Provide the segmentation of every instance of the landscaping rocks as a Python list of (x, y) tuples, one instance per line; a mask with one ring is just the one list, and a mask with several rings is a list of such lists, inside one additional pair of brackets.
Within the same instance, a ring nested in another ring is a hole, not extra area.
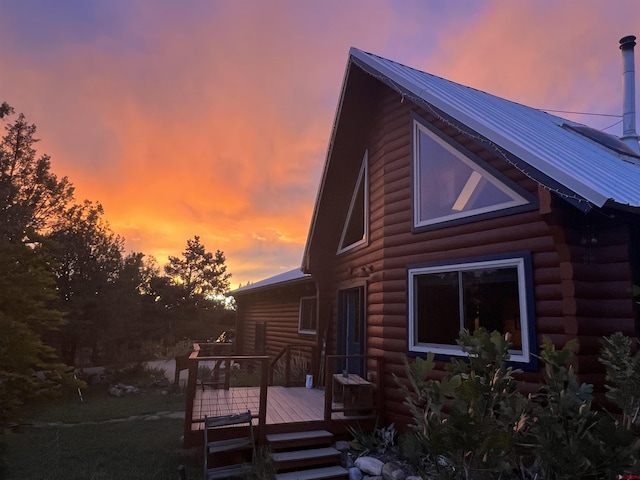
[(350, 442), (342, 440), (340, 440), (335, 442), (335, 444), (334, 448), (339, 451), (341, 452), (345, 452), (350, 450)]
[(383, 465), (382, 470), (382, 475), (385, 480), (405, 480), (406, 474), (402, 468), (392, 462), (388, 462)]
[(363, 456), (356, 459), (355, 466), (357, 467), (365, 474), (373, 476), (381, 476), (383, 467), (385, 464), (380, 460), (376, 458), (368, 456)]
[(134, 386), (130, 385), (126, 385), (120, 383), (110, 386), (108, 391), (111, 396), (121, 397), (125, 395), (135, 394), (140, 392), (140, 389)]
[(341, 451), (341, 464), (349, 473), (349, 480), (422, 480), (420, 476), (417, 476), (415, 471), (406, 460), (401, 459), (398, 455), (396, 451), (387, 451), (385, 454), (375, 453), (358, 457), (356, 452), (348, 448), (349, 442), (343, 442), (339, 441), (334, 444), (334, 448)]
[(357, 467), (356, 468), (355, 466), (348, 469), (349, 475), (349, 480), (362, 480), (363, 478), (363, 474), (361, 470)]

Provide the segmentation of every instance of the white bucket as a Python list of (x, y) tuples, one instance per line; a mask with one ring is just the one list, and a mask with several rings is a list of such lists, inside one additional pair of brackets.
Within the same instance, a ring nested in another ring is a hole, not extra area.
[(309, 374), (307, 375), (306, 376), (306, 385), (305, 383), (306, 388), (313, 388), (313, 375)]

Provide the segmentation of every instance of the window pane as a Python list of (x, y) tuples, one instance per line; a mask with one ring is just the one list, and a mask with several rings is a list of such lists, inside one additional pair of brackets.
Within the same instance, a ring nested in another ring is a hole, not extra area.
[(417, 180), (416, 189), (418, 214), (416, 220), (420, 224), (427, 224), (456, 219), (524, 204), (525, 200), (474, 162), (454, 152), (432, 137), (421, 128), (417, 128), (417, 159)]
[(367, 231), (368, 227), (367, 194), (367, 154), (366, 151), (352, 196), (343, 228), (339, 245), (338, 252), (339, 253), (366, 242)]
[(300, 331), (313, 332), (316, 330), (316, 303), (315, 298), (302, 298), (300, 304), (300, 312), (299, 329)]
[(522, 343), (521, 337), (520, 320), (518, 277), (517, 267), (507, 267), (505, 268), (491, 268), (465, 271), (461, 272), (463, 286), (465, 327), (470, 331), (483, 327), (489, 331), (496, 330), (503, 333), (510, 332), (514, 349), (521, 349)]
[(415, 313), (417, 333), (417, 342), (422, 343), (433, 343), (454, 344), (460, 330), (459, 291), (459, 285), (458, 272), (446, 272), (421, 275), (415, 278)]
[(354, 199), (353, 208), (347, 221), (346, 229), (344, 235), (344, 239), (341, 247), (343, 248), (361, 241), (365, 235), (365, 206), (364, 181), (360, 178), (360, 183)]

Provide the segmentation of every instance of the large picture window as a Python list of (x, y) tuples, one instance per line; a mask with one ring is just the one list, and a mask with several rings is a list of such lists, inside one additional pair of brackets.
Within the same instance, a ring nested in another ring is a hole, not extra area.
[(299, 333), (304, 334), (315, 334), (317, 329), (317, 320), (316, 297), (304, 297), (300, 299), (299, 318)]
[(466, 329), (471, 332), (482, 327), (490, 331), (496, 330), (502, 333), (510, 333), (513, 346), (509, 354), (512, 362), (533, 363), (532, 344), (535, 340), (532, 307), (529, 291), (531, 287), (529, 257), (524, 254), (518, 257), (481, 259), (465, 262), (411, 267), (408, 272), (409, 351), (417, 353), (433, 352), (444, 355), (463, 355), (462, 349), (455, 343), (461, 330)]
[(530, 203), (525, 197), (526, 193), (520, 190), (516, 185), (508, 186), (508, 180), (492, 170), (479, 159), (459, 145), (454, 146), (450, 141), (445, 141), (439, 134), (414, 119), (413, 126), (413, 167), (414, 189), (414, 228), (428, 227), (446, 222), (459, 222), (470, 217), (503, 214), (514, 208), (526, 206)]

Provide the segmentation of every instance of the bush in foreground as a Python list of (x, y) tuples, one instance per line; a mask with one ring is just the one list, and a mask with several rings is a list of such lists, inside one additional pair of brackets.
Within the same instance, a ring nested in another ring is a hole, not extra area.
[(510, 338), (480, 328), (472, 334), (466, 331), (461, 333), (458, 343), (468, 355), (467, 359), (453, 359), (446, 365), (447, 373), (440, 379), (431, 378), (435, 367), (435, 358), (433, 354), (407, 365), (409, 384), (403, 386), (407, 405), (413, 417), (412, 427), (419, 450), (412, 455), (424, 473), (436, 478), (475, 480), (502, 478), (575, 479), (615, 478), (640, 466), (640, 440), (637, 423), (639, 399), (640, 357), (631, 355), (630, 341), (618, 334), (604, 340), (601, 360), (607, 368), (608, 396), (622, 411), (622, 419), (592, 407), (592, 386), (579, 383), (569, 364), (576, 344), (572, 341), (559, 351), (546, 338), (542, 346), (541, 358), (545, 365), (543, 386), (536, 395), (526, 397), (519, 391), (516, 377), (519, 372), (508, 365)]

